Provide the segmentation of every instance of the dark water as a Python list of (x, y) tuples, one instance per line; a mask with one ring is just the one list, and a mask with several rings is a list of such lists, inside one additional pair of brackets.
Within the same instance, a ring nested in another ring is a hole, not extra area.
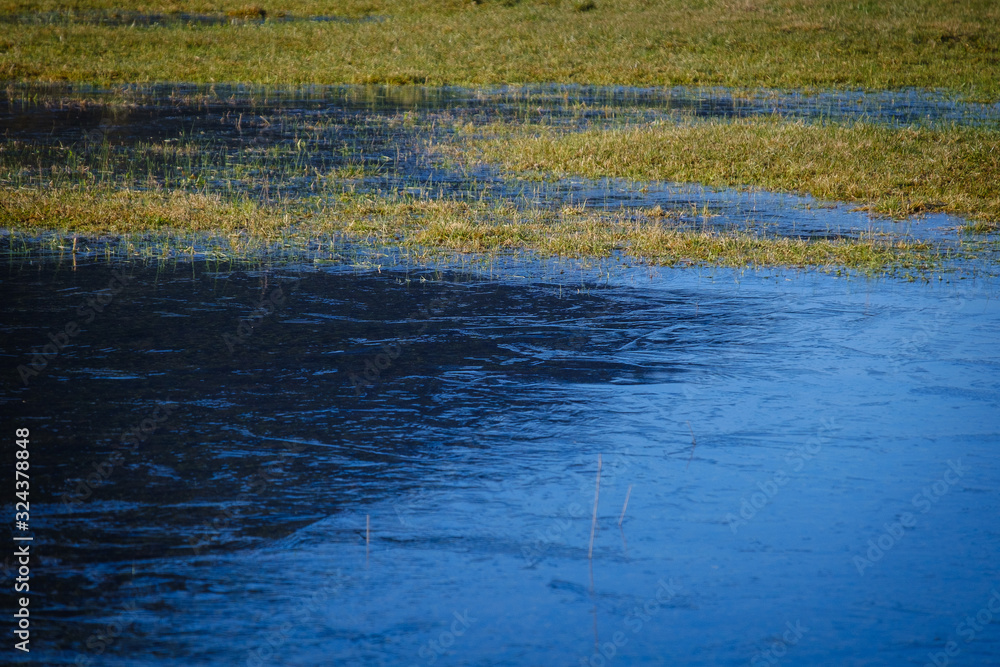
[(682, 111), (690, 117), (721, 118), (779, 114), (792, 117), (839, 121), (863, 120), (876, 123), (907, 124), (926, 122), (994, 123), (1000, 119), (1000, 104), (965, 101), (946, 94), (914, 89), (891, 91), (804, 91), (768, 89), (737, 91), (725, 88), (594, 86), (571, 84), (533, 84), (470, 88), (457, 86), (323, 85), (288, 87), (250, 85), (165, 83), (161, 84), (124, 84), (110, 88), (77, 85), (23, 85), (9, 88), (4, 107), (30, 99), (38, 101), (85, 97), (99, 102), (129, 99), (148, 109), (173, 106), (190, 95), (197, 98), (203, 108), (235, 108), (306, 110), (364, 109), (386, 113), (410, 111), (460, 111), (471, 120), (507, 120), (525, 118), (548, 122), (579, 118), (594, 120), (614, 116), (619, 118), (657, 120)]
[[(602, 275), (552, 263), (485, 276), (450, 272), (280, 266), (251, 273), (203, 263), (168, 265), (72, 263), (40, 256), (8, 259), (2, 274), (4, 480), (10, 489), (14, 428), (31, 429), (32, 664), (185, 665), (203, 664), (720, 665), (770, 664), (923, 665), (954, 640), (950, 665), (998, 664), (1000, 637), (998, 548), (1000, 405), (997, 283), (992, 278), (927, 284), (776, 272), (618, 269)], [(603, 459), (593, 560), (588, 553), (598, 455)], [(44, 358), (46, 343), (73, 322), (79, 328), (61, 351)], [(37, 352), (35, 375), (18, 376)], [(4, 660), (25, 661), (6, 644)]]
[(332, 15), (298, 16), (285, 14), (250, 12), (243, 15), (236, 15), (181, 12), (163, 14), (123, 10), (108, 11), (85, 10), (57, 12), (53, 11), (0, 14), (0, 24), (6, 23), (36, 25), (94, 25), (145, 28), (190, 26), (220, 26), (249, 27), (267, 24), (296, 22), (345, 23), (360, 23), (384, 20), (384, 17), (375, 16), (353, 17)]

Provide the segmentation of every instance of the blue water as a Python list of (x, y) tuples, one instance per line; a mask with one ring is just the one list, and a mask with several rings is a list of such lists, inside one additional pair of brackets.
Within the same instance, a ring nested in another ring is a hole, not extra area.
[[(201, 263), (166, 265), (71, 263), (39, 254), (8, 260), (3, 275), (3, 424), (31, 428), (34, 556), (31, 664), (184, 665), (627, 665), (925, 665), (933, 658), (955, 665), (1000, 664), (1000, 620), (997, 511), (1000, 498), (997, 280), (949, 274), (947, 281), (866, 280), (813, 273), (527, 265), (487, 275), (412, 269), (278, 266), (251, 272)], [(25, 386), (16, 370), (71, 321), (81, 329)], [(114, 270), (126, 283), (98, 313), (85, 304), (110, 286)], [(593, 558), (588, 553), (599, 455), (602, 465)], [(152, 431), (123, 450), (120, 436), (145, 422)], [(13, 442), (3, 440), (4, 461), (12, 461)]]

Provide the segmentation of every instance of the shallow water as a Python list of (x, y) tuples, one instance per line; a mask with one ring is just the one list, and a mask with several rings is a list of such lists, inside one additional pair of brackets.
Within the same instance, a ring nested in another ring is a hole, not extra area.
[(963, 219), (938, 213), (900, 223), (806, 196), (672, 184), (569, 178), (551, 181), (515, 180), (487, 166), (455, 164), (437, 151), (458, 133), (479, 132), (490, 122), (543, 123), (571, 129), (685, 119), (741, 117), (776, 114), (820, 122), (864, 120), (895, 125), (926, 122), (996, 123), (1000, 118), (1000, 106), (966, 103), (925, 93), (790, 93), (766, 91), (744, 96), (722, 89), (655, 89), (546, 86), (489, 89), (339, 86), (289, 90), (243, 87), (162, 86), (113, 89), (20, 88), (0, 102), (0, 135), (7, 144), (0, 153), (0, 177), (6, 184), (109, 183), (141, 188), (155, 186), (250, 196), (269, 202), (303, 199), (327, 201), (359, 193), (509, 202), (521, 207), (583, 206), (605, 210), (662, 206), (684, 224), (723, 230), (751, 230), (767, 235), (798, 237), (852, 237), (875, 232), (938, 240), (955, 240)]
[[(422, 270), (278, 266), (250, 273), (204, 263), (164, 265), (79, 263), (40, 254), (8, 258), (3, 274), (4, 425), (30, 428), (34, 548), (32, 665), (349, 664), (763, 664), (765, 650), (785, 664), (923, 665), (952, 639), (960, 650), (949, 665), (995, 664), (1000, 648), (1000, 622), (958, 626), (987, 607), (1000, 582), (996, 512), (1000, 495), (1000, 402), (997, 282), (953, 276), (951, 282), (864, 281), (819, 274), (575, 267), (557, 262), (500, 269), (492, 276)], [(82, 330), (24, 386), (16, 370), (71, 321)], [(603, 459), (593, 560), (587, 554), (598, 456)], [(98, 313), (86, 303), (108, 288), (115, 271), (126, 284)], [(122, 450), (121, 434), (145, 423), (152, 431)], [(263, 302), (270, 313), (239, 328)], [(909, 511), (911, 528), (895, 528)]]
[(353, 17), (332, 15), (300, 16), (271, 14), (262, 16), (251, 13), (244, 16), (235, 15), (180, 12), (172, 13), (149, 13), (127, 10), (105, 11), (58, 11), (0, 14), (0, 24), (6, 23), (36, 25), (94, 25), (144, 28), (190, 26), (220, 26), (249, 27), (267, 24), (296, 22), (347, 23), (360, 23), (384, 20), (384, 17), (376, 16)]

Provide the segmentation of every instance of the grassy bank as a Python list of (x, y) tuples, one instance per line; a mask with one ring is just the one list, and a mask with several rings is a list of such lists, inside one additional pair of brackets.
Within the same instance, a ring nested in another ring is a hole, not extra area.
[[(482, 84), (548, 82), (603, 84), (724, 86), (737, 87), (896, 89), (910, 87), (945, 90), (979, 99), (1000, 98), (1000, 31), (1000, 6), (992, 0), (902, 0), (898, 2), (827, 0), (662, 0), (519, 0), (342, 0), (338, 2), (295, 0), (256, 3), (176, 0), (140, 2), (130, 6), (133, 11), (173, 14), (188, 12), (255, 17), (263, 9), (266, 21), (231, 24), (101, 25), (119, 4), (109, 0), (47, 1), (2, 0), (0, 12), (9, 16), (0, 41), (0, 79), (43, 82), (136, 83), (155, 81), (238, 82), (293, 85), (303, 83), (377, 83)], [(379, 19), (364, 21), (287, 21), (319, 15)], [(56, 12), (39, 19), (37, 12)]]
[(620, 129), (561, 132), (550, 128), (493, 126), (493, 137), (473, 142), (483, 159), (520, 174), (550, 174), (699, 183), (711, 186), (754, 187), (770, 190), (804, 192), (821, 199), (854, 202), (876, 213), (898, 217), (926, 211), (942, 211), (972, 218), (980, 232), (995, 227), (1000, 220), (1000, 130), (968, 127), (930, 128), (894, 128), (864, 123), (818, 125), (769, 119), (753, 119), (652, 125)]
[[(314, 206), (266, 207), (248, 201), (230, 202), (219, 196), (166, 191), (142, 192), (131, 190), (7, 188), (0, 191), (0, 227), (27, 234), (51, 232), (72, 236), (141, 238), (142, 234), (173, 235), (187, 244), (199, 234), (226, 239), (228, 251), (239, 255), (276, 247), (332, 247), (338, 239), (382, 247), (402, 247), (424, 256), (445, 253), (492, 254), (525, 251), (547, 256), (606, 257), (618, 252), (642, 262), (661, 265), (706, 264), (735, 267), (841, 267), (867, 273), (934, 266), (943, 258), (930, 245), (909, 241), (872, 238), (810, 241), (784, 238), (763, 238), (750, 233), (700, 231), (680, 224), (676, 216), (665, 215), (660, 209), (622, 211), (616, 214), (601, 214), (580, 209), (519, 209), (507, 204), (474, 204), (442, 200), (357, 196), (322, 209)], [(191, 251), (178, 245), (177, 252)]]

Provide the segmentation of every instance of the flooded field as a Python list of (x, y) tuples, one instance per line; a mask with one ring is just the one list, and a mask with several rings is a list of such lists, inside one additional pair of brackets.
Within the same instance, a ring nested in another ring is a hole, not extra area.
[(1000, 120), (1000, 105), (966, 103), (919, 93), (735, 93), (724, 90), (605, 88), (558, 86), (472, 90), (457, 88), (321, 87), (292, 90), (231, 87), (159, 86), (104, 90), (12, 89), (0, 105), (0, 125), (5, 143), (0, 154), (0, 183), (14, 187), (28, 186), (165, 188), (249, 198), (268, 204), (303, 202), (321, 208), (337, 201), (369, 195), (509, 204), (522, 209), (558, 210), (567, 207), (606, 212), (657, 207), (691, 227), (797, 238), (855, 238), (867, 232), (939, 240), (955, 239), (964, 219), (936, 212), (899, 222), (857, 210), (855, 205), (751, 189), (707, 188), (693, 184), (574, 178), (520, 178), (454, 152), (454, 143), (476, 136), (498, 123), (578, 129), (755, 117), (828, 122), (863, 121), (891, 127), (949, 123), (995, 126)]
[[(0, 104), (0, 185), (12, 192), (174, 192), (335, 216), (391, 204), (424, 218), (468, 204), (502, 227), (518, 212), (591, 213), (714, 233), (736, 230), (771, 240), (915, 239), (955, 253), (928, 268), (873, 279), (833, 265), (817, 271), (784, 268), (656, 267), (619, 251), (538, 255), (502, 246), (486, 259), (462, 252), (434, 256), (353, 236), (279, 238), (263, 252), (235, 256), (214, 250), (205, 233), (180, 236), (161, 254), (157, 229), (134, 234), (8, 231), (1, 239), (3, 385), (0, 410), (7, 429), (31, 429), (31, 655), (9, 651), (9, 661), (38, 665), (674, 665), (986, 665), (1000, 656), (1000, 537), (995, 520), (1000, 499), (1000, 356), (996, 235), (977, 235), (972, 255), (966, 218), (933, 212), (899, 221), (799, 194), (607, 178), (536, 178), (507, 172), (458, 149), (501, 124), (583, 130), (754, 117), (893, 126), (995, 126), (1000, 109), (914, 93), (738, 94), (724, 90), (553, 87), (488, 89), (343, 87), (290, 90), (164, 86), (110, 90), (10, 88)], [(7, 553), (3, 576), (14, 581), (19, 564)]]

